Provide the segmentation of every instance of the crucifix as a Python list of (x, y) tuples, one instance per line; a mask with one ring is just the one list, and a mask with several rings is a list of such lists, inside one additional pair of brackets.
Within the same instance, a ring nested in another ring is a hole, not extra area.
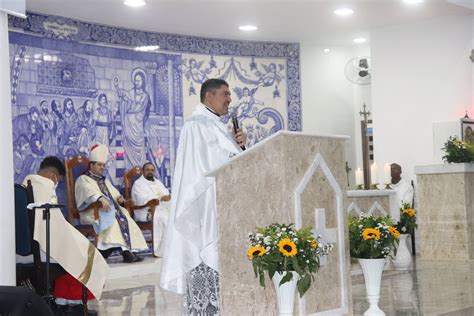
[(370, 114), (370, 111), (366, 111), (366, 105), (364, 102), (363, 106), (363, 110), (358, 113), (363, 116), (363, 120), (361, 120), (361, 133), (363, 161), (364, 184), (364, 188), (367, 190), (370, 189), (370, 174), (369, 151), (369, 144), (368, 125), (369, 121), (368, 118)]

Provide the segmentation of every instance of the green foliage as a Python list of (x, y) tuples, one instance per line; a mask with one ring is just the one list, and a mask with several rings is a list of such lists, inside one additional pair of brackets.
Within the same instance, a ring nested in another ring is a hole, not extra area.
[(371, 259), (386, 258), (395, 247), (398, 242), (399, 233), (393, 225), (391, 218), (387, 216), (385, 217), (381, 216), (376, 218), (362, 213), (359, 217), (349, 219), (349, 231), (350, 253), (351, 257), (356, 258)]
[(321, 245), (318, 238), (313, 236), (311, 227), (296, 230), (292, 224), (287, 225), (283, 224), (273, 224), (268, 226), (256, 228), (256, 233), (249, 234), (249, 240), (250, 246), (247, 252), (247, 256), (251, 260), (255, 275), (259, 280), (261, 286), (265, 287), (265, 271), (267, 271), (270, 279), (277, 273), (288, 272), (281, 280), (280, 285), (285, 283), (291, 280), (294, 273), (298, 274), (297, 288), (301, 298), (310, 287), (311, 283), (314, 278), (312, 274), (318, 271), (320, 264), (320, 256), (328, 255), (333, 248), (333, 244)]
[(458, 140), (456, 136), (451, 136), (448, 140), (444, 145), (442, 149), (445, 153), (443, 160), (448, 163), (465, 163), (474, 162), (474, 146), (470, 144), (460, 140)]

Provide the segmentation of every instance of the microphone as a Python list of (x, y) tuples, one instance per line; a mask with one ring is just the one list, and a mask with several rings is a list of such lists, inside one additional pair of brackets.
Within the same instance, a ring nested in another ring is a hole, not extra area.
[[(235, 133), (237, 133), (237, 131), (239, 128), (239, 124), (236, 113), (234, 113), (230, 116), (232, 117), (232, 121), (234, 132)], [(240, 148), (244, 151), (246, 150), (246, 146), (244, 145), (240, 146)]]

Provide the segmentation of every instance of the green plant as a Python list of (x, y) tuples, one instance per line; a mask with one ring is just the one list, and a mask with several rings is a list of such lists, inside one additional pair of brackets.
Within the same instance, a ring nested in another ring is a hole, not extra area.
[(359, 217), (351, 218), (349, 221), (349, 231), (350, 253), (351, 257), (366, 259), (373, 259), (386, 258), (398, 243), (399, 231), (393, 226), (393, 222), (389, 216), (383, 217), (383, 216), (375, 218), (374, 216), (361, 213)]
[(445, 153), (443, 160), (448, 163), (459, 163), (474, 162), (474, 146), (470, 144), (460, 140), (455, 136), (451, 136), (444, 145), (442, 149)]
[(397, 229), (402, 233), (407, 234), (413, 234), (414, 230), (417, 228), (416, 219), (416, 212), (412, 207), (410, 203), (404, 203), (401, 209), (400, 210), (401, 214), (400, 215), (400, 219), (397, 225)]
[(259, 279), (261, 286), (265, 287), (265, 270), (271, 279), (276, 272), (282, 273), (286, 271), (287, 273), (280, 282), (281, 285), (291, 280), (294, 272), (300, 275), (297, 284), (297, 288), (301, 298), (306, 292), (314, 279), (313, 273), (317, 272), (320, 266), (319, 256), (327, 255), (333, 248), (332, 244), (323, 245), (319, 242), (319, 238), (313, 236), (311, 227), (298, 230), (294, 228), (292, 223), (288, 225), (282, 224), (273, 224), (265, 227), (256, 227), (256, 233), (249, 234), (249, 240), (250, 246), (247, 252), (247, 256), (252, 263), (255, 274)]

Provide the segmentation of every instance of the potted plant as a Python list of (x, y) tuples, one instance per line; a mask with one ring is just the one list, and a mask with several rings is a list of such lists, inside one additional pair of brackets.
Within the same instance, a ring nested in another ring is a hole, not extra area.
[(311, 283), (314, 278), (313, 274), (318, 271), (320, 264), (320, 257), (328, 254), (333, 248), (332, 244), (321, 245), (318, 237), (313, 236), (311, 227), (300, 229), (295, 229), (293, 224), (273, 224), (265, 227), (257, 227), (255, 233), (249, 234), (249, 242), (250, 246), (247, 251), (247, 256), (252, 263), (255, 276), (259, 278), (260, 285), (265, 287), (265, 272), (268, 272), (269, 277), (273, 280), (278, 298), (278, 303), (280, 315), (291, 315), (293, 311), (294, 296), (295, 288), (297, 288), (301, 298), (310, 287)]
[(448, 163), (467, 163), (474, 162), (474, 145), (468, 143), (464, 141), (459, 140), (456, 136), (451, 136), (444, 145), (442, 149), (445, 153), (443, 160)]
[(378, 302), (380, 297), (380, 285), (382, 273), (386, 259), (395, 247), (398, 242), (398, 238), (400, 234), (394, 226), (390, 217), (386, 216), (376, 217), (362, 213), (357, 217), (349, 219), (349, 231), (350, 251), (351, 257), (356, 258), (360, 263), (364, 276), (368, 299), (370, 307), (363, 315), (386, 315), (378, 306)]
[(400, 219), (397, 224), (397, 228), (400, 233), (399, 244), (396, 255), (393, 261), (395, 271), (396, 270), (407, 270), (410, 266), (412, 261), (412, 257), (408, 249), (407, 245), (407, 241), (409, 234), (413, 234), (415, 229), (417, 228), (416, 219), (416, 211), (412, 207), (410, 203), (404, 203), (400, 211)]

